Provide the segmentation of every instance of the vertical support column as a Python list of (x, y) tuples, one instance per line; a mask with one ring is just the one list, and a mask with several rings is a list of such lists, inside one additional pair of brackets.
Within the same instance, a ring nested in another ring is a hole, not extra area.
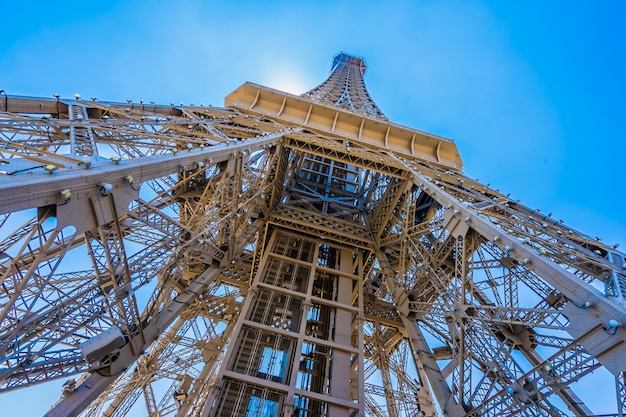
[(616, 390), (618, 410), (618, 416), (622, 417), (626, 416), (626, 372), (622, 372), (615, 378), (616, 384)]
[[(453, 394), (435, 359), (432, 351), (422, 333), (417, 322), (408, 318), (404, 315), (400, 314), (403, 325), (406, 330), (413, 354), (419, 361), (422, 365), (431, 388), (438, 402), (443, 408), (444, 415), (452, 417), (460, 417), (466, 414), (465, 410), (454, 400)], [(379, 250), (376, 254), (385, 275), (385, 282), (389, 291), (392, 295), (394, 301), (397, 305), (398, 311), (402, 311), (403, 307), (408, 301), (408, 297), (405, 291), (399, 286), (395, 280), (394, 273), (390, 263), (385, 253)]]
[[(350, 352), (336, 349), (333, 356), (331, 387), (330, 393), (333, 397), (347, 401), (351, 400), (350, 388), (351, 362), (351, 356)], [(351, 311), (338, 308), (336, 312), (336, 320), (334, 330), (334, 342), (341, 345), (347, 346), (351, 346), (353, 312)], [(342, 275), (337, 277), (337, 294), (336, 299), (338, 303), (350, 306), (352, 302), (353, 279)], [(350, 269), (352, 266), (352, 253), (347, 250), (342, 250), (340, 257), (340, 269), (342, 272), (351, 273)], [(347, 416), (351, 413), (343, 407), (331, 404), (329, 416)]]
[(355, 265), (357, 271), (358, 287), (358, 310), (359, 308), (357, 325), (358, 343), (358, 376), (357, 374), (358, 389), (357, 398), (359, 407), (358, 411), (358, 415), (364, 415), (364, 408), (365, 394), (364, 390), (365, 382), (365, 374), (364, 369), (365, 365), (364, 356), (365, 349), (364, 332), (365, 315), (364, 314), (364, 276), (364, 267), (362, 257), (357, 256), (357, 265)]
[[(435, 416), (437, 413), (434, 404), (427, 376), (424, 367), (427, 365), (423, 364), (419, 356), (420, 350), (426, 346), (420, 347), (418, 342), (414, 339), (409, 339), (409, 343), (412, 357), (419, 378), (419, 382), (421, 385), (420, 389), (417, 394), (417, 399), (419, 403), (420, 409), (426, 416)], [(416, 334), (419, 329), (416, 322), (415, 326), (417, 329)]]
[[(201, 413), (201, 417), (216, 416), (216, 409), (219, 405), (220, 398), (222, 398), (224, 387), (224, 375), (227, 368), (227, 364), (231, 361), (235, 351), (236, 339), (241, 332), (244, 321), (245, 313), (250, 309), (250, 305), (254, 299), (257, 291), (257, 277), (263, 269), (267, 261), (269, 251), (267, 251), (259, 257), (259, 265), (256, 265), (257, 275), (253, 279), (252, 286), (250, 287), (242, 308), (242, 312), (239, 316), (233, 330), (233, 335), (230, 339), (224, 355), (223, 361), (221, 365), (214, 381), (209, 388), (209, 394), (205, 406)], [(276, 239), (276, 235), (270, 236), (265, 236), (270, 240), (266, 248), (272, 247)]]
[(387, 408), (387, 413), (389, 417), (397, 417), (398, 415), (394, 399), (393, 386), (390, 377), (389, 366), (390, 368), (390, 362), (388, 354), (382, 341), (383, 335), (379, 323), (375, 322), (375, 327), (374, 336), (376, 353), (378, 358), (377, 365), (381, 375)]
[(328, 241), (300, 235), (278, 228), (267, 230), (270, 234), (266, 251), (262, 255), (248, 295), (239, 316), (223, 362), (202, 416), (229, 416), (256, 415), (289, 417), (294, 415), (307, 416), (348, 417), (358, 410), (362, 411), (362, 406), (354, 402), (354, 394), (351, 390), (353, 360), (362, 354), (353, 344), (353, 324), (362, 310), (352, 305), (353, 288), (359, 277), (353, 274), (353, 249), (330, 245)]
[[(459, 365), (455, 368), (453, 380), (459, 385), (452, 388), (458, 390), (458, 396), (457, 400), (459, 404), (469, 404), (472, 391), (472, 371), (471, 354), (472, 344), (468, 342), (469, 333), (466, 322), (462, 317), (451, 317), (453, 321), (452, 326), (455, 326), (455, 331), (458, 331), (458, 338), (454, 338), (458, 346), (453, 351), (453, 360)], [(456, 239), (455, 262), (456, 288), (458, 291), (454, 301), (458, 303), (462, 306), (473, 302), (467, 297), (470, 293), (470, 285), (467, 264), (467, 236), (459, 235)]]

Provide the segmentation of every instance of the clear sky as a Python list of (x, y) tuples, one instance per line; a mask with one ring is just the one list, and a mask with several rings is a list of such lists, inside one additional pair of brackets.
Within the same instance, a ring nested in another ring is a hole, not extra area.
[[(328, 74), (333, 55), (342, 50), (364, 57), (368, 64), (366, 84), (374, 100), (391, 121), (454, 139), (459, 147), (466, 174), (491, 185), (589, 235), (602, 237), (605, 243), (626, 245), (626, 222), (623, 217), (626, 138), (626, 1), (529, 0), (525, 1), (326, 1), (306, 2), (284, 1), (6, 1), (0, 5), (0, 88), (11, 94), (51, 97), (55, 92), (69, 98), (76, 93), (106, 101), (145, 101), (223, 105), (223, 97), (247, 80), (300, 95), (321, 82)], [(14, 400), (28, 402), (26, 394), (8, 394)], [(6, 396), (0, 396), (0, 405), (6, 402)]]

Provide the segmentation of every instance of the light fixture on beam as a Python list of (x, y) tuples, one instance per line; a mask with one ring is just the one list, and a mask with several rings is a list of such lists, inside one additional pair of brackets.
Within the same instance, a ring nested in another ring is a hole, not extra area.
[(44, 168), (48, 173), (52, 175), (57, 169), (58, 171), (58, 166), (57, 166), (53, 164), (48, 164), (44, 166)]
[(113, 188), (113, 185), (110, 183), (106, 183), (104, 182), (100, 184), (100, 193), (102, 196), (106, 196)]
[(71, 192), (69, 189), (65, 189), (60, 192), (61, 196), (65, 202), (69, 201), (71, 197)]

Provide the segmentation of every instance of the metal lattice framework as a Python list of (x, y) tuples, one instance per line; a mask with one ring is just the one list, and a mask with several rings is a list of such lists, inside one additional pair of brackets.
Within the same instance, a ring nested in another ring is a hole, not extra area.
[(0, 103), (0, 390), (4, 392), (53, 380), (64, 380), (62, 396), (46, 415), (124, 416), (139, 410), (140, 415), (257, 416), (586, 416), (595, 414), (576, 393), (577, 383), (596, 371), (615, 381), (617, 416), (626, 414), (626, 255), (463, 175), (457, 149), (453, 141), (389, 122), (371, 99), (362, 80), (366, 67), (363, 59), (343, 53), (336, 56), (328, 80), (299, 97), (247, 82), (229, 95), (224, 108), (162, 106), (154, 104), (6, 97)]

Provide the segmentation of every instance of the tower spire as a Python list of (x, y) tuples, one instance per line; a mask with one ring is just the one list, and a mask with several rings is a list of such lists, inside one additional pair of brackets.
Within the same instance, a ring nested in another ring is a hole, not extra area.
[(371, 98), (365, 86), (364, 80), (364, 76), (367, 66), (363, 58), (341, 52), (334, 57), (330, 75), (323, 83), (311, 90), (301, 95), (302, 96), (322, 103), (336, 106), (347, 109), (351, 111), (358, 112), (367, 116), (388, 120)]

